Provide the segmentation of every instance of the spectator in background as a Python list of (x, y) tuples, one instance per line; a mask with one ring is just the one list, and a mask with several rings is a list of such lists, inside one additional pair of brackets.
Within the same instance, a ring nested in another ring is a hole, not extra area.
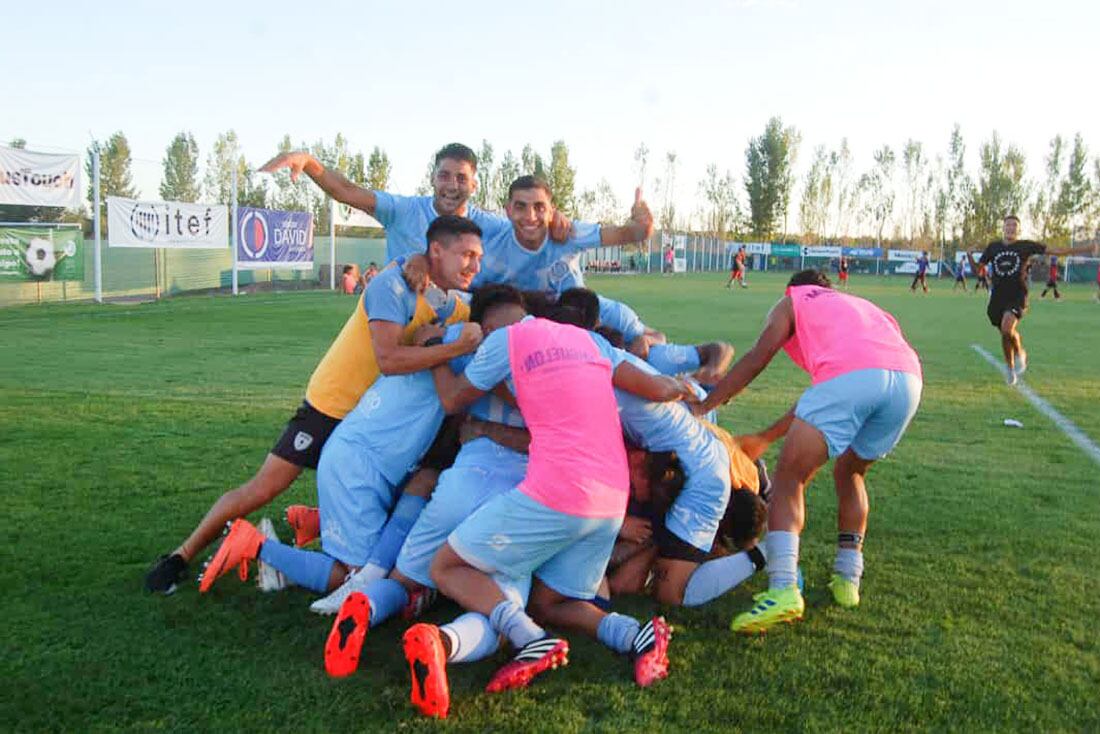
[(359, 282), (356, 265), (344, 265), (342, 273), (342, 293), (351, 295), (356, 293)]
[(379, 271), (377, 264), (372, 260), (368, 265), (360, 278), (361, 287), (364, 289), (368, 286), (373, 277), (377, 275)]

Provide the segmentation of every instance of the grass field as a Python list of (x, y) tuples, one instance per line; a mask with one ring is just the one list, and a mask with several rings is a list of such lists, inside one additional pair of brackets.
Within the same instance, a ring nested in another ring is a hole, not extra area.
[[(803, 550), (808, 606), (805, 622), (758, 640), (732, 636), (727, 623), (766, 584), (763, 574), (713, 604), (696, 610), (664, 609), (676, 627), (670, 679), (645, 692), (633, 686), (626, 661), (574, 635), (571, 666), (546, 676), (527, 691), (491, 696), (480, 691), (501, 658), (451, 670), (454, 706), (447, 722), (420, 720), (407, 703), (408, 681), (399, 645), (401, 622), (370, 632), (359, 673), (338, 682), (325, 677), (321, 650), (331, 620), (313, 615), (301, 589), (267, 596), (229, 576), (201, 599), (193, 583), (169, 598), (145, 596), (140, 582), (151, 560), (177, 545), (220, 492), (252, 475), (300, 399), (309, 374), (352, 308), (352, 299), (321, 293), (181, 298), (146, 305), (20, 307), (0, 311), (0, 444), (6, 541), (0, 547), (2, 642), (0, 722), (14, 730), (188, 730), (711, 731), (1100, 730), (1100, 541), (1100, 470), (969, 348), (974, 342), (999, 355), (999, 340), (984, 316), (984, 297), (950, 293), (946, 279), (927, 297), (911, 295), (905, 281), (854, 277), (852, 290), (893, 311), (924, 361), (927, 381), (921, 410), (895, 454), (870, 474), (871, 516), (862, 607), (848, 612), (830, 605), (826, 589), (835, 538), (835, 503), (827, 470), (810, 487)], [(746, 350), (784, 283), (780, 276), (753, 275), (749, 290), (722, 290), (723, 274), (593, 279), (593, 287), (631, 303), (648, 323), (681, 342), (723, 338)], [(1100, 307), (1082, 284), (1058, 304), (1036, 301), (1022, 329), (1033, 361), (1026, 382), (1097, 442), (1100, 433)], [(792, 403), (809, 381), (782, 355), (754, 386), (723, 410), (722, 423), (738, 431), (763, 425)], [(309, 473), (265, 513), (278, 520), (286, 504), (315, 501), (315, 481)], [(634, 597), (621, 602), (625, 612), (647, 614), (652, 602)], [(443, 603), (428, 618), (446, 621), (456, 609)], [(1003, 427), (1008, 416), (1023, 421), (1023, 430)]]

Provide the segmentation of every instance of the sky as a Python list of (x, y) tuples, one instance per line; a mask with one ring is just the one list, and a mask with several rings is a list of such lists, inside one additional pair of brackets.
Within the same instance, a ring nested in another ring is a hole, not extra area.
[(874, 148), (916, 138), (933, 154), (944, 151), (953, 124), (962, 128), (973, 169), (979, 143), (995, 131), (1027, 153), (1029, 175), (1038, 178), (1050, 138), (1081, 132), (1094, 155), (1100, 152), (1100, 101), (1098, 97), (1100, 2), (930, 0), (920, 2), (775, 0), (493, 2), (273, 2), (100, 3), (20, 3), (4, 10), (8, 39), (0, 48), (0, 142), (22, 136), (31, 149), (84, 151), (89, 142), (122, 130), (132, 144), (135, 180), (147, 198), (155, 198), (165, 148), (179, 130), (193, 133), (204, 161), (217, 134), (236, 129), (249, 162), (258, 165), (273, 155), (284, 133), (296, 142), (347, 136), (353, 151), (382, 147), (392, 160), (391, 190), (413, 194), (435, 149), (454, 140), (476, 147), (486, 138), (500, 155), (530, 143), (547, 158), (553, 140), (566, 141), (580, 191), (606, 177), (625, 206), (640, 180), (633, 153), (642, 142), (651, 150), (645, 183), (651, 188), (669, 150), (677, 154), (676, 201), (681, 211), (697, 207), (698, 183), (709, 163), (743, 178), (746, 142), (774, 115), (801, 131), (800, 175), (817, 145), (835, 146), (847, 136), (858, 171), (869, 166)]

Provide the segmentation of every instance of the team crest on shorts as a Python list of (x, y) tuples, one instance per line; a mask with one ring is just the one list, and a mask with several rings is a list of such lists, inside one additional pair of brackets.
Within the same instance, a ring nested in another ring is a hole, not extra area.
[(507, 535), (497, 533), (493, 535), (490, 540), (490, 546), (496, 551), (501, 551), (512, 543), (510, 539)]
[(297, 451), (305, 451), (313, 442), (313, 436), (300, 430), (295, 436), (293, 442), (294, 449)]

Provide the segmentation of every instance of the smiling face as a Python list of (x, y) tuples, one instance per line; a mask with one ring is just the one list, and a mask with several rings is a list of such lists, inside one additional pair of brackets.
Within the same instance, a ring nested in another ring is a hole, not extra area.
[(1010, 216), (1005, 218), (1003, 222), (1003, 238), (1005, 242), (1010, 243), (1016, 241), (1018, 237), (1019, 223), (1018, 219)]
[(480, 261), (483, 253), (480, 235), (472, 234), (444, 234), (437, 240), (431, 241), (429, 245), (430, 277), (435, 284), (444, 289), (468, 290), (474, 278), (480, 270)]
[(518, 189), (513, 191), (506, 207), (506, 211), (514, 229), (516, 238), (521, 245), (530, 250), (538, 249), (546, 239), (549, 226), (553, 218), (554, 210), (550, 195), (544, 188), (536, 186), (532, 188)]
[(443, 215), (451, 214), (464, 215), (469, 197), (477, 190), (477, 179), (474, 167), (467, 161), (462, 161), (451, 158), (442, 158), (435, 167), (432, 178), (432, 182), (434, 194), (433, 203), (438, 214)]

